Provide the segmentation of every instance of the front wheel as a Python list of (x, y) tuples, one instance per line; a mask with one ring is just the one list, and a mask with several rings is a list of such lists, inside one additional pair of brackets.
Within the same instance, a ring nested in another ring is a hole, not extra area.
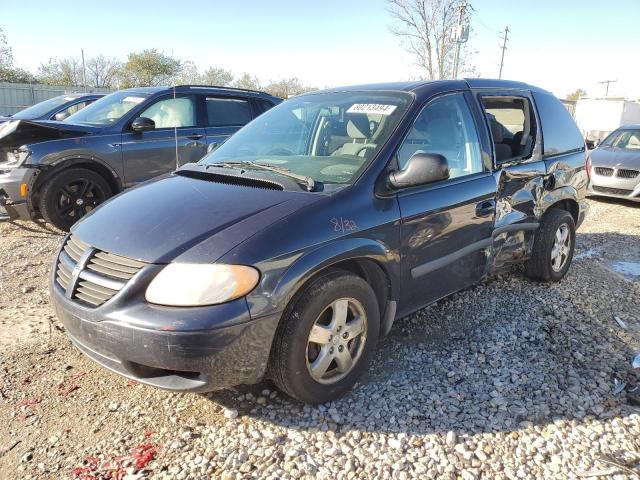
[(288, 395), (301, 401), (314, 404), (327, 402), (336, 399), (351, 389), (370, 362), (378, 339), (380, 318), (377, 299), (371, 287), (361, 278), (346, 271), (334, 270), (322, 275), (310, 283), (285, 312), (275, 337), (270, 360), (270, 373), (275, 384)]
[(111, 196), (113, 192), (106, 180), (100, 175), (90, 170), (82, 168), (70, 168), (60, 172), (45, 183), (40, 193), (40, 212), (46, 221), (61, 230), (68, 231), (73, 224)]
[(559, 209), (551, 209), (544, 216), (535, 237), (531, 257), (525, 266), (526, 275), (536, 280), (557, 282), (565, 276), (571, 264), (575, 245), (575, 223), (571, 214), (565, 210)]

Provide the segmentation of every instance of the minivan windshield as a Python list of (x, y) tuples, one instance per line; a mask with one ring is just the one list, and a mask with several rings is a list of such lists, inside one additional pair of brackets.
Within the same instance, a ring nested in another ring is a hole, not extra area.
[(13, 115), (12, 118), (17, 119), (26, 120), (35, 119), (41, 116), (71, 100), (75, 97), (63, 96), (65, 95), (52, 98), (36, 104), (20, 111)]
[[(309, 94), (292, 98), (269, 110), (240, 130), (220, 147), (204, 157), (200, 163), (207, 165), (244, 163), (247, 169), (253, 168), (249, 162), (275, 168), (292, 174), (310, 178), (317, 182), (341, 184), (352, 183), (359, 174), (372, 160), (395, 129), (413, 97), (405, 92), (351, 92)], [(256, 166), (256, 173), (264, 170)]]
[(113, 124), (120, 120), (125, 114), (137, 105), (144, 101), (150, 95), (143, 92), (120, 91), (108, 95), (99, 99), (90, 105), (66, 118), (64, 122), (71, 123), (76, 123), (93, 125), (98, 126), (108, 126)]
[(637, 150), (640, 149), (640, 129), (621, 129), (614, 132), (605, 139), (601, 145), (627, 149)]

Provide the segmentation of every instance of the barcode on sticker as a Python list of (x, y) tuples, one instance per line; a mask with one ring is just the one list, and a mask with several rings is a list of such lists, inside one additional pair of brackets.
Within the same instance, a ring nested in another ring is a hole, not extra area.
[(396, 108), (396, 105), (382, 104), (376, 104), (371, 103), (367, 104), (355, 104), (350, 107), (347, 111), (347, 113), (379, 114), (380, 115), (391, 115)]

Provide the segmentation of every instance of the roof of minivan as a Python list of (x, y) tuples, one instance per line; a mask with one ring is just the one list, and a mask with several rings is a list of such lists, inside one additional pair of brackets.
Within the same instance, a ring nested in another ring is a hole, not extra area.
[[(524, 89), (547, 93), (543, 89), (521, 82), (505, 80), (473, 78), (475, 79), (451, 80), (413, 81), (401, 82), (394, 82), (347, 86), (327, 89), (320, 92), (361, 91), (400, 91), (413, 92), (424, 91), (428, 89), (440, 90), (444, 88), (465, 88), (467, 87), (475, 89), (489, 88), (510, 89)], [(308, 92), (311, 94), (316, 92)]]

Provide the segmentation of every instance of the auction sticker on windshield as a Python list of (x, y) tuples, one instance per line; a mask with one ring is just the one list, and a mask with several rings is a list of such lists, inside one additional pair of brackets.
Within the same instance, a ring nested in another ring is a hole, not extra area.
[(397, 107), (396, 105), (382, 104), (374, 104), (371, 103), (367, 104), (355, 104), (350, 107), (347, 111), (347, 113), (379, 114), (380, 115), (391, 115)]
[(127, 96), (121, 101), (125, 103), (127, 102), (136, 103), (136, 104), (141, 102), (145, 100), (145, 98), (143, 97)]

